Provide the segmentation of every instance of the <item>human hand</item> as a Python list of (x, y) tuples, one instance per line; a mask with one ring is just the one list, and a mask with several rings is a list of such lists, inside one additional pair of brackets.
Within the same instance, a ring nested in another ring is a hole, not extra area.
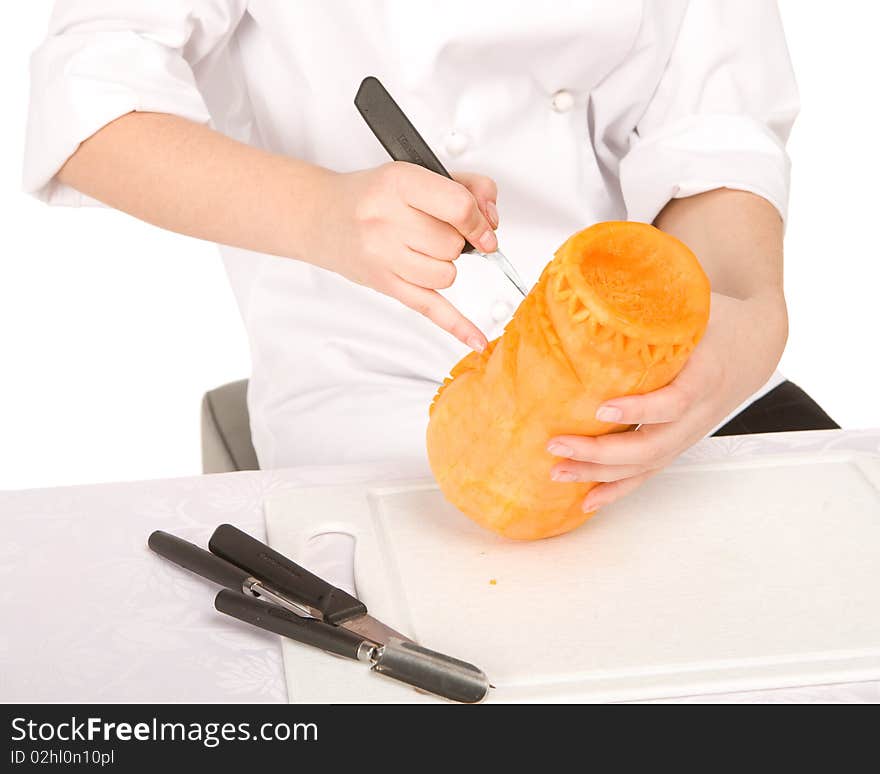
[(582, 506), (587, 513), (608, 504), (631, 492), (670, 463), (679, 455), (707, 433), (769, 378), (784, 347), (787, 331), (784, 299), (778, 293), (744, 301), (713, 293), (711, 318), (705, 334), (678, 376), (667, 386), (647, 394), (626, 396), (606, 401), (598, 408), (596, 418), (601, 421), (640, 426), (637, 430), (594, 437), (563, 435), (552, 438), (546, 447), (550, 453), (565, 459), (554, 466), (551, 473), (552, 480), (598, 482), (589, 492)]
[(309, 261), (392, 297), (420, 313), (476, 351), (483, 351), (488, 344), (485, 335), (436, 290), (451, 287), (456, 277), (455, 263), (466, 240), (482, 251), (491, 252), (498, 248), (494, 230), (498, 225), (496, 184), (490, 178), (473, 174), (459, 174), (454, 181), (410, 163), (393, 162), (374, 169), (344, 174), (327, 173), (318, 189), (316, 207), (305, 250)]

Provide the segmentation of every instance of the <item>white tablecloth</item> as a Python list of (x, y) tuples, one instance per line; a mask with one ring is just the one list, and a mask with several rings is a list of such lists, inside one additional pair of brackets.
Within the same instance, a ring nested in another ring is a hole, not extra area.
[[(149, 532), (161, 528), (204, 546), (216, 525), (227, 521), (264, 540), (265, 534), (261, 504), (267, 493), (300, 485), (334, 484), (425, 475), (426, 471), (415, 466), (370, 465), (228, 474), (193, 478), (0, 493), (0, 701), (161, 702), (283, 702), (287, 700), (278, 638), (222, 616), (211, 606), (216, 587), (158, 558), (145, 546)], [(880, 430), (828, 431), (706, 439), (691, 449), (682, 461), (806, 449), (856, 449), (880, 452)], [(880, 681), (683, 699), (679, 701), (880, 702)]]

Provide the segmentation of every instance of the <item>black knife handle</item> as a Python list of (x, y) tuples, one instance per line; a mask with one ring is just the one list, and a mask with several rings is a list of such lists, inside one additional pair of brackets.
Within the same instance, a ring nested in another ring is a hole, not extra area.
[(310, 572), (261, 542), (231, 525), (223, 524), (215, 530), (209, 541), (210, 551), (242, 568), (271, 587), (294, 601), (318, 610), (329, 624), (336, 624), (367, 614), (367, 608), (361, 601)]
[(343, 628), (336, 627), (318, 620), (301, 617), (290, 611), (256, 598), (222, 589), (215, 598), (215, 608), (220, 612), (257, 627), (305, 644), (348, 658), (357, 660), (359, 648), (364, 641), (362, 636)]
[(378, 79), (373, 76), (368, 76), (362, 81), (355, 98), (354, 103), (363, 118), (393, 160), (409, 162), (451, 179), (449, 173), (398, 105)]
[[(355, 97), (354, 104), (369, 127), (393, 160), (410, 162), (448, 178), (452, 179), (449, 173), (404, 113), (379, 80), (373, 76), (368, 76), (362, 82)], [(474, 250), (473, 246), (466, 242), (462, 252), (470, 252)]]
[(184, 568), (218, 584), (241, 591), (244, 581), (250, 576), (246, 571), (215, 555), (181, 538), (163, 531), (154, 531), (148, 538), (148, 547), (164, 558)]

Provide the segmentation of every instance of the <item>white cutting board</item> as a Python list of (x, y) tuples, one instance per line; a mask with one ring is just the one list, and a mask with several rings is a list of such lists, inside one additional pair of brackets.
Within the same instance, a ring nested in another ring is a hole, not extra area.
[[(510, 541), (481, 529), (448, 504), (432, 481), (286, 490), (267, 498), (265, 505), (269, 543), (283, 554), (302, 560), (311, 537), (326, 532), (345, 532), (355, 537), (355, 579), (358, 593), (373, 614), (431, 648), (478, 664), (496, 687), (488, 701), (608, 701), (643, 699), (880, 678), (880, 456), (859, 452), (832, 451), (673, 466), (569, 535), (528, 543)], [(368, 671), (365, 667), (284, 640), (283, 657), (291, 702), (382, 702), (437, 701)]]

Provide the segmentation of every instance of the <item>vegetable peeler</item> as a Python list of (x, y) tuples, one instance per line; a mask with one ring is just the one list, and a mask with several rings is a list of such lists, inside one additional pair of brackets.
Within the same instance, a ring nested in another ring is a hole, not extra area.
[[(410, 162), (448, 178), (452, 177), (398, 105), (378, 79), (369, 75), (362, 81), (354, 101), (356, 107), (371, 130), (393, 160)], [(476, 253), (497, 266), (525, 298), (528, 291), (518, 272), (506, 256), (498, 249), (491, 253), (483, 253), (466, 241), (462, 252)]]
[(162, 531), (155, 531), (149, 536), (148, 545), (157, 554), (190, 571), (225, 587), (215, 597), (215, 608), (220, 612), (257, 627), (346, 658), (370, 664), (373, 671), (433, 694), (458, 702), (477, 703), (485, 697), (490, 686), (486, 675), (474, 665), (425, 648), (371, 616), (363, 602), (312, 573), (258, 540), (229, 524), (222, 524), (213, 532), (207, 551), (181, 538)]

